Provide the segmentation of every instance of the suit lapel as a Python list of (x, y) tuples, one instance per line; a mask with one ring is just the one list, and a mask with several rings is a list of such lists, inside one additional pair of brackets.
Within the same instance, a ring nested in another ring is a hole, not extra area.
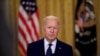
[(55, 53), (55, 56), (59, 56), (62, 48), (60, 45), (60, 43), (58, 39), (57, 41)]
[(42, 39), (40, 43), (40, 51), (42, 55), (39, 56), (45, 56), (44, 45), (44, 39)]

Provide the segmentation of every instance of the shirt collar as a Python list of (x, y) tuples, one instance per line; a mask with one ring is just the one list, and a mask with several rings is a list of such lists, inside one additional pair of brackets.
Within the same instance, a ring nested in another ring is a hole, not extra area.
[[(56, 53), (55, 52), (57, 41), (57, 39), (55, 39), (52, 43), (51, 41), (52, 47), (51, 45), (52, 53)], [(44, 43), (45, 53), (46, 55), (46, 52), (49, 46), (48, 44), (50, 44), (46, 39), (45, 37), (44, 39)]]
[[(46, 45), (50, 44), (49, 43), (46, 39), (45, 37), (44, 40), (44, 44)], [(52, 42), (51, 43), (52, 45), (56, 45), (57, 41), (57, 39), (56, 39)]]

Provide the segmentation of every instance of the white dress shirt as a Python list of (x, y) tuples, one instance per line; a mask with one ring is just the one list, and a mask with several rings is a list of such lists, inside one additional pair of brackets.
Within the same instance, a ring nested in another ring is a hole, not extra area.
[[(56, 38), (51, 44), (52, 44), (51, 48), (52, 52), (53, 55), (55, 52), (57, 40)], [(44, 37), (44, 43), (45, 55), (46, 55), (47, 50), (49, 46), (48, 44), (50, 44)]]

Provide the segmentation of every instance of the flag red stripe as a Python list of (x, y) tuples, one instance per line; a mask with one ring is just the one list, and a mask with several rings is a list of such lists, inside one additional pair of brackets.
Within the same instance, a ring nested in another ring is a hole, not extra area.
[(26, 54), (26, 52), (24, 48), (24, 47), (20, 41), (18, 41), (18, 44), (24, 54)]
[[(32, 26), (34, 29), (35, 34), (37, 38), (38, 40), (39, 38), (39, 36), (36, 30), (37, 30), (35, 25), (33, 21), (34, 20), (31, 20), (32, 22)], [(30, 17), (31, 19), (32, 19), (32, 17)], [(33, 18), (33, 19), (34, 19), (35, 18)]]
[(31, 37), (32, 41), (33, 41), (31, 33), (31, 31), (28, 26), (24, 18), (20, 12), (19, 11), (19, 16), (25, 25), (28, 32)]
[(36, 13), (38, 21), (39, 21), (39, 15), (37, 10)]
[(23, 37), (23, 38), (28, 45), (28, 41), (27, 41), (25, 33), (23, 31), (20, 27), (19, 25), (18, 28), (18, 29), (21, 34)]

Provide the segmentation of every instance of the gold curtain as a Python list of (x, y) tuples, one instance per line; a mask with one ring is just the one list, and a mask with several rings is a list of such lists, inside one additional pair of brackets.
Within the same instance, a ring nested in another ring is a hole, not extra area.
[[(58, 17), (59, 17), (59, 18), (61, 25), (60, 31), (58, 35), (58, 38), (64, 42), (70, 44), (74, 49), (74, 14), (76, 2), (76, 0), (36, 0), (37, 2), (38, 9), (39, 13), (39, 17), (40, 21), (39, 19), (40, 25), (41, 28), (41, 26), (43, 18), (49, 15), (54, 15)], [(10, 15), (12, 24), (13, 28), (12, 26), (13, 30), (12, 28), (14, 34), (12, 35), (14, 35), (14, 56), (17, 56), (15, 55), (19, 56), (17, 50), (18, 52), (17, 48), (17, 44), (16, 45), (15, 43), (17, 43), (17, 23), (18, 15), (18, 11), (20, 3), (20, 0), (11, 0), (9, 1), (10, 13), (11, 11)], [(99, 3), (98, 1), (100, 0), (96, 1), (98, 0), (93, 0), (94, 2), (95, 11), (97, 22), (97, 28), (98, 32), (97, 30), (98, 35), (97, 33), (98, 41), (99, 39), (100, 40), (99, 36), (100, 36), (99, 32), (100, 34), (100, 18), (99, 20), (100, 16), (100, 12), (99, 14), (100, 10), (99, 12), (100, 8), (100, 6), (96, 6), (100, 4)], [(42, 32), (40, 27), (40, 35), (42, 37), (43, 37), (43, 33)], [(100, 52), (100, 48), (98, 48), (98, 54)], [(98, 44), (98, 47), (100, 47), (100, 44)], [(100, 41), (97, 42), (99, 43)], [(74, 55), (77, 56), (79, 55)]]
[(99, 7), (100, 3), (99, 4), (100, 0), (92, 0), (94, 1), (94, 5), (95, 15), (97, 27), (97, 55), (99, 56), (100, 54), (100, 43), (99, 45), (100, 41), (100, 5)]
[(9, 3), (9, 11), (10, 17), (9, 15), (10, 18), (11, 26), (13, 34), (13, 39), (12, 37), (13, 41), (13, 56), (20, 56), (20, 54), (18, 50), (18, 43), (17, 45), (18, 41), (17, 43), (18, 37), (17, 38), (18, 34), (17, 35), (18, 31), (18, 28), (17, 30), (18, 27), (17, 28), (18, 23), (18, 19), (17, 21), (18, 17), (18, 10), (20, 3), (19, 5), (20, 0), (9, 0), (8, 5)]

